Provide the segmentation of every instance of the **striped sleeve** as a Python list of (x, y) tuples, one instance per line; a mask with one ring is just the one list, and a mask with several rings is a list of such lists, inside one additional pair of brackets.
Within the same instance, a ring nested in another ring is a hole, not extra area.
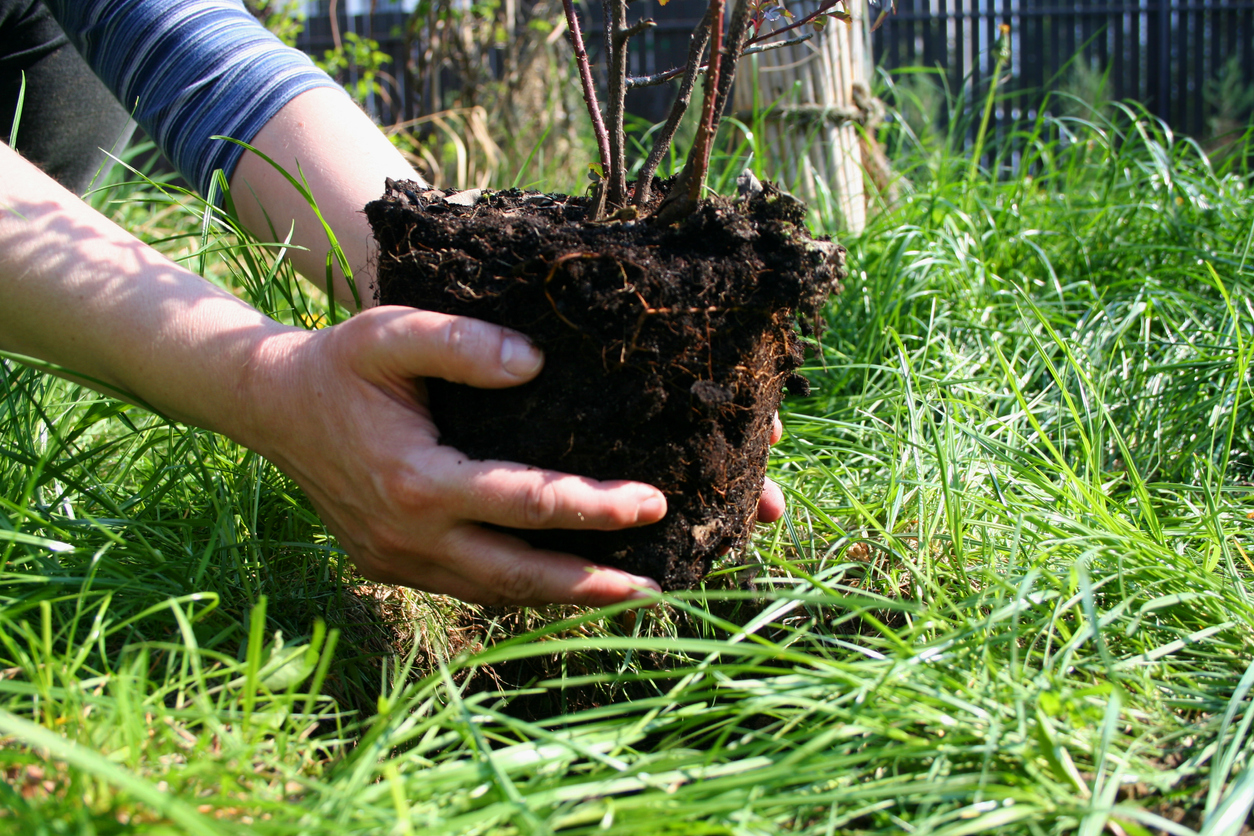
[(222, 169), (229, 179), (244, 149), (233, 143), (209, 138), (219, 134), (248, 142), (286, 103), (310, 88), (339, 86), (304, 54), (286, 46), (253, 18), (240, 3), (230, 0), (44, 0), (68, 36), (94, 70), (187, 179), (207, 195), (215, 170)]

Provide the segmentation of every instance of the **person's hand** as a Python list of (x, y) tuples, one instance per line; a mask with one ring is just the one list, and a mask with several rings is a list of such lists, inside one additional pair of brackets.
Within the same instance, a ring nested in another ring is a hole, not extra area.
[(484, 388), (522, 384), (539, 372), (543, 357), (521, 335), (480, 321), (405, 308), (380, 306), (335, 326), (313, 332), (287, 332), (267, 340), (248, 374), (248, 396), (257, 407), (244, 443), (271, 459), (305, 490), (325, 523), (367, 578), (455, 596), (474, 603), (501, 604), (575, 603), (599, 606), (652, 594), (657, 582), (559, 553), (534, 549), (520, 540), (477, 524), (483, 522), (518, 528), (617, 529), (656, 522), (666, 514), (666, 499), (656, 488), (635, 482), (603, 482), (506, 462), (476, 461), (436, 441), (439, 435), (427, 408), (421, 377), (439, 377)]
[[(759, 502), (757, 516), (759, 523), (773, 523), (782, 517), (785, 509), (785, 500), (781, 489), (771, 479), (767, 478), (764, 483), (762, 494)], [(774, 418), (769, 444), (774, 445), (782, 438), (783, 427), (777, 412)]]

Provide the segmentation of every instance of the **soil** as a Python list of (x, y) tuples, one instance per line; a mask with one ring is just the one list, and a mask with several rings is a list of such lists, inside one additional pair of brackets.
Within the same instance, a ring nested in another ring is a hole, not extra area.
[(801, 336), (845, 275), (845, 248), (807, 233), (803, 204), (770, 184), (747, 183), (741, 198), (712, 198), (682, 223), (663, 227), (632, 218), (630, 210), (607, 222), (586, 222), (587, 199), (514, 190), (476, 195), (427, 190), (414, 183), (389, 181), (388, 193), (365, 208), (380, 247), (377, 300), (487, 320), (526, 333), (547, 357), (539, 377), (515, 389), (483, 390), (439, 380), (426, 381), (432, 412), (443, 442), (477, 459), (503, 459), (600, 479), (632, 479), (654, 484), (668, 496), (669, 512), (658, 524), (621, 531), (510, 531), (538, 547), (563, 551), (655, 578), (666, 589), (690, 588), (700, 581), (717, 555), (744, 545), (752, 530), (764, 477), (771, 426), (784, 391), (808, 393), (807, 381), (795, 373), (803, 358)]

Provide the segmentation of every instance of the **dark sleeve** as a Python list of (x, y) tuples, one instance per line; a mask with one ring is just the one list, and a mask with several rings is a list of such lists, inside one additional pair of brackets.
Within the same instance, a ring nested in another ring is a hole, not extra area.
[(254, 19), (239, 2), (228, 0), (44, 0), (72, 42), (95, 71), (186, 178), (207, 195), (214, 171), (221, 168), (229, 178), (243, 151), (237, 144), (209, 138), (220, 134), (248, 142), (282, 107), (302, 92), (317, 87), (340, 87), (304, 54), (286, 46)]

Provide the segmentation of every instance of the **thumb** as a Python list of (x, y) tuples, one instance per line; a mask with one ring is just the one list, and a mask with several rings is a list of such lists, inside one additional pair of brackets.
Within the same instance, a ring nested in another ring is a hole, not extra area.
[(350, 353), (359, 373), (368, 378), (381, 374), (389, 378), (435, 377), (484, 388), (501, 388), (520, 384), (533, 378), (543, 366), (544, 356), (523, 334), (475, 319), (403, 307), (385, 306), (370, 309), (337, 326), (344, 330), (340, 336), (351, 343)]

